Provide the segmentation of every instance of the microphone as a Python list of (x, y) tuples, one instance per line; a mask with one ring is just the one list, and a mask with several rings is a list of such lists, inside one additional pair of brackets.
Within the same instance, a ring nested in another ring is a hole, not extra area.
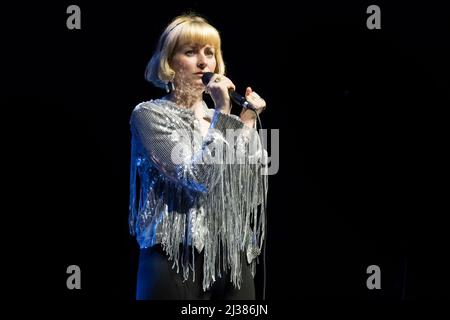
[[(234, 91), (235, 90), (230, 89), (229, 91), (229, 95), (232, 100), (237, 104), (244, 108), (253, 110), (257, 109), (241, 95)], [(215, 75), (211, 72), (205, 72), (202, 77), (202, 81), (204, 85), (206, 85), (210, 82), (211, 78)]]

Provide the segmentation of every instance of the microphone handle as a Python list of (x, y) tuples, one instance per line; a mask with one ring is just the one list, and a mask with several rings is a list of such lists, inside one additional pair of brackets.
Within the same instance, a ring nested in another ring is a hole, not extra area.
[(239, 105), (245, 108), (253, 110), (256, 110), (256, 108), (241, 95), (232, 90), (228, 92), (232, 100)]

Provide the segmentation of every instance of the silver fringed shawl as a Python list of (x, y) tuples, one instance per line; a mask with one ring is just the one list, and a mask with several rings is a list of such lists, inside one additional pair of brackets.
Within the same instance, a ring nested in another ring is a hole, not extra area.
[(204, 251), (203, 278), (203, 290), (207, 290), (222, 273), (230, 272), (231, 280), (236, 288), (241, 288), (241, 253), (246, 257), (254, 277), (257, 258), (261, 251), (265, 233), (265, 214), (267, 190), (267, 153), (264, 149), (257, 131), (244, 125), (237, 116), (223, 114), (210, 109), (203, 103), (205, 116), (211, 119), (211, 125), (206, 138), (202, 136), (199, 123), (192, 111), (181, 108), (171, 101), (160, 99), (141, 103), (133, 110), (130, 122), (132, 139), (130, 185), (129, 225), (131, 234), (135, 235), (140, 248), (147, 248), (160, 243), (178, 271), (181, 263), (183, 279), (188, 280), (190, 269), (194, 273), (194, 247), (199, 252)]

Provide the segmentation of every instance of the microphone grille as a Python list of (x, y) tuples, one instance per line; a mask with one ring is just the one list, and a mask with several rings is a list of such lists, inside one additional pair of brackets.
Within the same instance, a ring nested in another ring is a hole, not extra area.
[(205, 72), (202, 77), (202, 81), (204, 85), (207, 85), (211, 79), (214, 75), (214, 73), (210, 72)]

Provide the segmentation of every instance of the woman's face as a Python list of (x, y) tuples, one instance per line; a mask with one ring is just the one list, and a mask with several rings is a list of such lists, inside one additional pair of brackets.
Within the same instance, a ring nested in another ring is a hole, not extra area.
[(171, 67), (175, 72), (175, 76), (173, 81), (176, 88), (189, 88), (203, 90), (204, 86), (202, 82), (202, 77), (205, 72), (215, 72), (216, 66), (215, 49), (210, 45), (202, 45), (192, 43), (188, 44), (185, 44), (177, 48), (171, 62)]

